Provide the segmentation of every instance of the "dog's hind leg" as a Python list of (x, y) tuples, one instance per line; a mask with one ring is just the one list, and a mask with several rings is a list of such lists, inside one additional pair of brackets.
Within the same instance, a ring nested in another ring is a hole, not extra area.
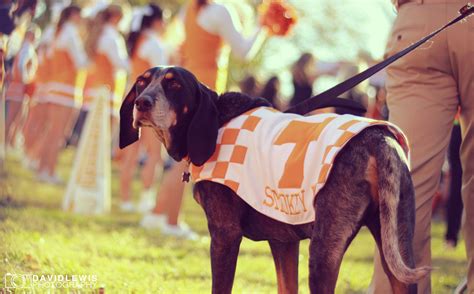
[(333, 168), (325, 185), (318, 193), (314, 203), (316, 216), (310, 246), (309, 282), (311, 293), (334, 293), (341, 263), (346, 250), (360, 229), (371, 203), (369, 183), (365, 179), (365, 172), (368, 164), (369, 156), (363, 144), (349, 144), (340, 152), (334, 163)]
[(309, 268), (310, 274), (309, 281), (311, 293), (334, 293), (340, 267), (345, 251), (361, 227), (364, 214), (369, 204), (368, 197), (362, 197), (354, 195), (341, 195), (341, 190), (326, 186), (323, 190), (318, 193), (316, 200), (316, 219), (310, 245), (310, 261)]
[(293, 242), (289, 242), (269, 241), (270, 246), (274, 260), (275, 264), (277, 277), (278, 287), (278, 293), (281, 294), (286, 293), (284, 294), (298, 293), (298, 269), (299, 247), (299, 241)]

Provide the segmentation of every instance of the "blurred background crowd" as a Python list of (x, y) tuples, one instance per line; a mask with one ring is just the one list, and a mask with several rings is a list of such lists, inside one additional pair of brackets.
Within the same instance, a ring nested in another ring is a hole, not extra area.
[[(272, 26), (262, 21), (262, 12), (255, 9), (261, 2), (252, 0), (244, 1), (167, 0), (149, 2), (139, 0), (127, 2), (93, 1), (46, 1), (38, 1), (32, 20), (21, 22), (8, 38), (3, 40), (6, 74), (3, 88), (6, 100), (6, 138), (7, 152), (21, 157), (24, 166), (36, 173), (36, 180), (54, 185), (63, 185), (67, 180), (59, 177), (56, 172), (58, 156), (66, 148), (75, 148), (79, 143), (88, 114), (105, 85), (108, 92), (108, 111), (110, 115), (111, 159), (120, 176), (120, 195), (113, 195), (120, 210), (127, 212), (139, 212), (144, 214), (139, 225), (151, 229), (159, 229), (165, 234), (194, 239), (196, 235), (179, 217), (184, 187), (180, 177), (186, 166), (167, 158), (159, 142), (149, 130), (142, 130), (140, 141), (123, 150), (117, 149), (118, 112), (122, 99), (137, 77), (152, 66), (181, 65), (191, 70), (200, 80), (219, 92), (240, 91), (249, 95), (264, 97), (278, 109), (283, 110), (304, 100), (374, 64), (383, 58), (382, 54), (391, 23), (395, 15), (389, 1), (374, 1), (370, 9), (373, 17), (368, 19), (350, 10), (356, 1), (337, 2), (324, 1), (316, 8), (310, 0), (291, 1), (298, 14), (296, 27), (287, 34), (279, 35)], [(446, 244), (456, 246), (462, 212), (459, 153), (460, 132), (458, 127), (453, 130), (451, 145), (440, 180), (442, 184), (433, 203), (434, 217), (445, 217), (447, 223)], [(361, 103), (368, 108), (366, 116), (377, 119), (388, 119), (388, 112), (385, 100), (384, 73), (380, 73), (342, 96)], [(140, 195), (132, 195), (131, 182), (139, 176), (142, 186)], [(8, 1), (0, 1), (3, 9), (10, 9)], [(156, 186), (159, 177), (161, 183), (158, 192)]]

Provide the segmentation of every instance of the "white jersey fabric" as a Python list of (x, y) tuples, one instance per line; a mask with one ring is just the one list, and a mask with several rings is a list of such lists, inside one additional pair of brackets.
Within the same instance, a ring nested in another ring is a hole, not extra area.
[(282, 113), (268, 107), (260, 107), (243, 114), (233, 119), (219, 130), (215, 154), (202, 166), (189, 166), (193, 182), (210, 181), (227, 186), (257, 211), (273, 219), (289, 224), (303, 224), (315, 221), (315, 212), (313, 206), (314, 198), (323, 186), (328, 178), (335, 159), (339, 151), (356, 135), (366, 128), (377, 125), (384, 126), (394, 134), (402, 147), (408, 160), (408, 141), (399, 128), (388, 122), (375, 120), (349, 115), (339, 115), (332, 113), (319, 114), (307, 117), (293, 114)]

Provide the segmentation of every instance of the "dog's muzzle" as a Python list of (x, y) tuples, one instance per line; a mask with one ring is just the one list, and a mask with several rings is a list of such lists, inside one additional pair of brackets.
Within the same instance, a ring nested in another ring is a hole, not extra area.
[(137, 111), (142, 112), (147, 112), (151, 110), (153, 106), (153, 100), (151, 97), (144, 95), (142, 95), (136, 99), (135, 104)]
[(150, 113), (153, 107), (154, 103), (152, 98), (148, 96), (144, 95), (142, 95), (135, 100), (134, 119), (133, 124), (134, 128), (137, 128), (150, 125)]

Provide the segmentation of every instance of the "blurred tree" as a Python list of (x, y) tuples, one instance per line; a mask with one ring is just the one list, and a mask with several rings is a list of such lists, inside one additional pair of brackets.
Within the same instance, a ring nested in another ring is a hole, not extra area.
[[(270, 38), (255, 59), (247, 62), (231, 58), (229, 78), (229, 84), (234, 85), (249, 73), (265, 78), (276, 73), (281, 74), (287, 71), (289, 67), (299, 56), (303, 52), (312, 52), (317, 58), (354, 61), (358, 54), (365, 46), (363, 35), (358, 29), (357, 23), (365, 20), (353, 14), (348, 14), (344, 7), (334, 3), (338, 1), (322, 0), (287, 0), (298, 10), (298, 22), (290, 35), (284, 38), (276, 37)], [(260, 1), (248, 0), (248, 4), (255, 8), (259, 5)]]

